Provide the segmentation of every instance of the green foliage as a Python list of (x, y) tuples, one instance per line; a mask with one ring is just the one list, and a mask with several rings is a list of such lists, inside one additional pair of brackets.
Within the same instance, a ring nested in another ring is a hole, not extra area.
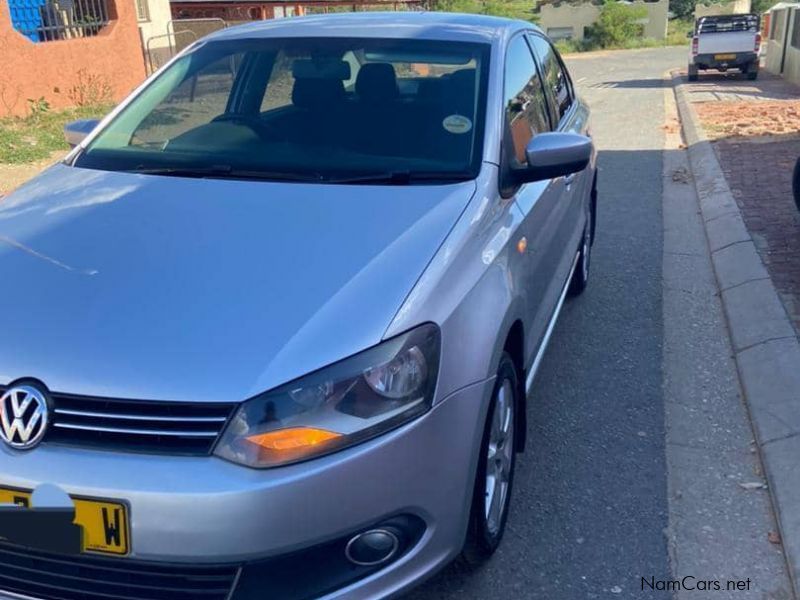
[(83, 118), (97, 118), (107, 113), (111, 109), (109, 105), (83, 107), (61, 111), (51, 111), (48, 103), (42, 99), (29, 101), (32, 113), (26, 118), (10, 117), (0, 119), (0, 163), (21, 164), (49, 158), (53, 152), (68, 149), (63, 132), (63, 126), (71, 121)]
[(767, 11), (782, 0), (752, 0), (751, 12), (761, 14)]
[(40, 97), (36, 99), (31, 98), (27, 99), (28, 107), (30, 113), (30, 117), (34, 120), (38, 120), (41, 116), (50, 111), (50, 104), (44, 97)]
[(694, 30), (694, 21), (693, 17), (688, 19), (674, 19), (668, 22), (668, 30), (666, 42), (666, 45), (672, 46), (677, 45), (688, 45), (688, 34)]
[(689, 19), (693, 20), (695, 7), (697, 3), (697, 0), (669, 0), (669, 10), (674, 14), (676, 18), (683, 20)]
[(589, 28), (588, 37), (601, 48), (621, 47), (632, 40), (642, 38), (643, 32), (643, 26), (640, 21), (646, 18), (648, 13), (646, 7), (624, 4), (613, 1), (607, 1), (601, 10), (598, 20)]
[(565, 54), (604, 49), (629, 49), (671, 46), (675, 45), (680, 46), (688, 44), (687, 33), (693, 30), (694, 20), (682, 20), (674, 19), (668, 23), (668, 31), (666, 40), (659, 40), (643, 37), (640, 33), (620, 41), (612, 42), (606, 41), (606, 46), (596, 37), (596, 28), (591, 28), (588, 32), (591, 37), (587, 37), (582, 40), (560, 40), (555, 44), (561, 54)]

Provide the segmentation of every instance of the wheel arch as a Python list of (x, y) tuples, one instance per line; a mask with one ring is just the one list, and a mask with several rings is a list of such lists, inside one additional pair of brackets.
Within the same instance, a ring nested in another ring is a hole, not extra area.
[(515, 449), (518, 453), (524, 451), (527, 435), (527, 402), (525, 386), (525, 343), (524, 326), (521, 319), (516, 319), (512, 324), (506, 335), (503, 350), (509, 354), (515, 366), (518, 377), (518, 383), (516, 412)]

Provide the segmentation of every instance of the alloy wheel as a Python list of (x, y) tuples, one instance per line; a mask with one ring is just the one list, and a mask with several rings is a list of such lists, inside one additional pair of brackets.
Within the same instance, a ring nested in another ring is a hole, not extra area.
[(503, 522), (506, 509), (514, 456), (514, 394), (511, 380), (506, 379), (498, 389), (491, 418), (491, 427), (488, 447), (486, 457), (486, 488), (484, 506), (487, 529), (491, 535), (497, 535)]

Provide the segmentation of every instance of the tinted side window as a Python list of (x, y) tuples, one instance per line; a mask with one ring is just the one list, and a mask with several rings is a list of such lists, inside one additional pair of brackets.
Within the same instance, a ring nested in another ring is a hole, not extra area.
[(535, 134), (551, 130), (543, 86), (538, 74), (530, 49), (523, 36), (518, 36), (510, 43), (506, 57), (504, 91), (504, 102), (506, 117), (513, 143), (515, 158), (520, 163), (525, 163), (525, 148)]
[(558, 121), (566, 113), (572, 103), (572, 96), (569, 79), (554, 49), (548, 41), (538, 36), (530, 36), (530, 40), (533, 46), (535, 54), (542, 69), (542, 75), (544, 79), (547, 92), (557, 111)]

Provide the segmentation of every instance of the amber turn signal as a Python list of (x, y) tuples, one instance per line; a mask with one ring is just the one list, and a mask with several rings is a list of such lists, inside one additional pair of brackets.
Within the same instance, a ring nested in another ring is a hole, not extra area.
[(254, 435), (247, 438), (250, 442), (269, 450), (279, 451), (284, 450), (291, 450), (308, 446), (312, 446), (340, 437), (340, 434), (320, 429), (300, 427), (276, 430), (266, 433)]

